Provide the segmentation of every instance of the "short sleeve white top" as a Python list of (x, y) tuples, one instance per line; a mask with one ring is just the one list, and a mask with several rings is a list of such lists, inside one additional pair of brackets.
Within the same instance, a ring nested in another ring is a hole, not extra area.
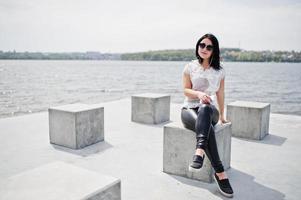
[[(192, 89), (195, 90), (204, 92), (209, 95), (211, 96), (214, 105), (217, 106), (216, 96), (216, 92), (219, 90), (221, 80), (225, 77), (225, 72), (224, 68), (219, 69), (221, 70), (216, 70), (212, 67), (205, 69), (199, 64), (198, 60), (192, 60), (192, 61), (185, 65), (185, 66), (182, 72), (183, 73), (190, 75), (190, 77), (192, 84)], [(183, 107), (190, 108), (194, 108), (201, 105), (202, 103), (198, 98), (196, 99), (192, 99), (186, 96), (185, 97), (184, 102), (182, 106)]]

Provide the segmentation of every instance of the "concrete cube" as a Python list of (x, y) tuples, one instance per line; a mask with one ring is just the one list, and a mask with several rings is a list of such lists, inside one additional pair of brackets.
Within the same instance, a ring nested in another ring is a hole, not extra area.
[(104, 140), (104, 108), (97, 106), (82, 104), (71, 104), (62, 106), (54, 107), (48, 109), (49, 117), (49, 129), (50, 143), (59, 145), (74, 149), (79, 149), (98, 142)]
[(252, 102), (244, 101), (236, 101), (227, 105), (227, 117), (232, 123), (232, 136), (250, 139), (260, 140), (266, 136), (269, 132), (270, 105), (269, 103)]
[[(196, 134), (195, 132), (185, 128), (181, 122), (173, 122), (164, 126), (163, 158), (163, 171), (167, 173), (176, 175), (211, 183), (213, 180), (214, 170), (207, 156), (206, 155), (204, 161), (203, 166), (200, 172), (193, 172), (189, 171), (189, 166), (192, 162), (193, 155), (195, 154), (196, 140)], [(225, 170), (230, 169), (231, 149), (231, 122), (226, 124), (218, 124), (214, 126), (215, 133), (218, 149), (219, 155), (222, 162)]]
[(30, 170), (12, 176), (8, 178), (0, 189), (0, 199), (21, 200), (29, 199), (32, 200), (62, 200), (60, 199), (69, 200), (79, 199), (88, 200), (121, 200), (121, 180), (110, 176), (104, 175), (63, 162), (58, 161), (52, 163), (46, 164)]
[(132, 95), (131, 100), (131, 120), (135, 122), (137, 122), (149, 124), (157, 124), (165, 122), (170, 120), (170, 95), (162, 94), (149, 93), (146, 93), (142, 94)]

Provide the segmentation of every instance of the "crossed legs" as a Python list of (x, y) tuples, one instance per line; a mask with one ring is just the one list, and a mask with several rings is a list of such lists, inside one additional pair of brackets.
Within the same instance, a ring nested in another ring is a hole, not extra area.
[(183, 108), (181, 112), (181, 117), (184, 127), (190, 129), (196, 133), (196, 150), (195, 155), (203, 156), (205, 152), (207, 156), (220, 179), (226, 178), (226, 174), (225, 174), (223, 166), (218, 153), (215, 135), (214, 129), (214, 125), (218, 122), (219, 117), (219, 113), (214, 105), (203, 104), (202, 106), (195, 108)]

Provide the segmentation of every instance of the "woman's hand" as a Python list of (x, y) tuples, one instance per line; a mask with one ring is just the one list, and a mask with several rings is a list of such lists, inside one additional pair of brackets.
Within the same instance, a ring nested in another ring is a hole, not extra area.
[(199, 101), (205, 104), (210, 104), (212, 100), (209, 95), (205, 94), (207, 93), (201, 92), (199, 90), (198, 94), (198, 98), (201, 100)]
[(222, 122), (220, 123), (229, 123), (230, 121), (226, 119), (222, 116), (218, 119)]

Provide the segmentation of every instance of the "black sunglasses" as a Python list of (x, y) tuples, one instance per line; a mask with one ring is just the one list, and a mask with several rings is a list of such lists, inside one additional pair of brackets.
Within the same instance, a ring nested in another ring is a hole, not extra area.
[(208, 51), (212, 51), (213, 49), (213, 45), (207, 45), (204, 43), (200, 43), (199, 45), (202, 50), (203, 48), (204, 50), (205, 46)]

